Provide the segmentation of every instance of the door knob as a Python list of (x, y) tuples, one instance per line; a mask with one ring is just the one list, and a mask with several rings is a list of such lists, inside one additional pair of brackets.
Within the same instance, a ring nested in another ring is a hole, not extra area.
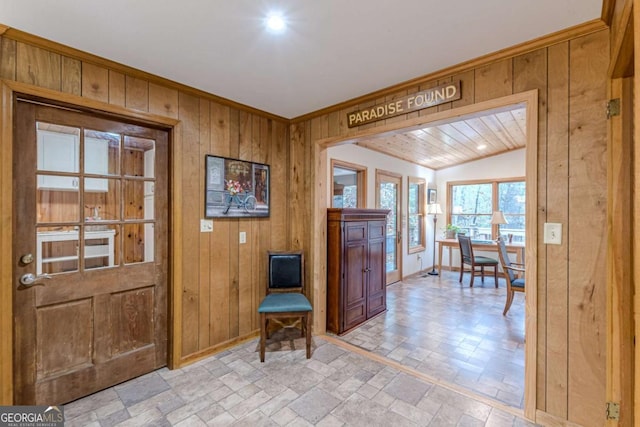
[(27, 273), (23, 275), (22, 275), (19, 280), (22, 285), (27, 286), (31, 286), (37, 284), (41, 280), (47, 279), (51, 279), (51, 276), (47, 274), (37, 275), (37, 276), (32, 273)]

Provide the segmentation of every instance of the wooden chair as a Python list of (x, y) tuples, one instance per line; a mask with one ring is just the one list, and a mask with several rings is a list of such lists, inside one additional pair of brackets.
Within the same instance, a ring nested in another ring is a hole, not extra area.
[(301, 334), (306, 337), (306, 358), (310, 359), (311, 349), (311, 329), (312, 307), (309, 301), (302, 293), (304, 282), (304, 257), (302, 252), (268, 252), (268, 281), (267, 294), (259, 306), (258, 311), (260, 315), (260, 360), (264, 363), (265, 355), (266, 340), (268, 336), (269, 320), (277, 321), (281, 326), (285, 326), (280, 320), (293, 318), (297, 320), (291, 327), (301, 323)]
[(474, 279), (475, 275), (480, 275), (484, 284), (485, 267), (493, 267), (494, 273), (495, 287), (498, 288), (498, 260), (492, 258), (481, 256), (475, 256), (473, 250), (471, 239), (470, 237), (463, 235), (458, 235), (458, 239), (460, 250), (461, 261), (460, 268), (460, 275), (459, 282), (462, 282), (465, 264), (470, 266), (471, 276), (470, 287), (473, 287)]
[(507, 285), (507, 298), (503, 314), (506, 315), (514, 299), (515, 292), (525, 292), (525, 279), (518, 277), (518, 274), (524, 274), (525, 270), (523, 264), (512, 262), (509, 257), (506, 248), (505, 242), (500, 237), (495, 241), (498, 245), (498, 252), (503, 272)]

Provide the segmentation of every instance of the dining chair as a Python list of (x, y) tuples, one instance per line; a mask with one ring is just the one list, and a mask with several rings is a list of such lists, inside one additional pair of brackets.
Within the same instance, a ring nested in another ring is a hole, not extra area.
[(484, 284), (485, 267), (492, 267), (494, 273), (495, 287), (498, 288), (498, 260), (488, 257), (474, 255), (471, 238), (465, 235), (458, 235), (458, 239), (460, 250), (461, 263), (460, 266), (460, 275), (459, 282), (462, 282), (463, 276), (465, 270), (464, 266), (469, 264), (471, 274), (470, 287), (473, 287), (475, 276), (479, 275), (481, 276), (481, 280)]
[[(269, 321), (278, 322), (282, 327), (293, 327), (300, 323), (301, 335), (306, 337), (306, 358), (309, 359), (311, 354), (311, 329), (312, 307), (309, 301), (303, 294), (304, 282), (304, 257), (303, 252), (270, 252), (268, 254), (268, 277), (267, 294), (258, 307), (258, 312), (260, 316), (260, 361), (264, 363), (265, 357), (266, 340), (268, 339)], [(282, 320), (293, 319), (297, 321), (291, 325), (285, 325)]]
[(512, 304), (516, 292), (525, 292), (525, 279), (519, 276), (525, 274), (525, 269), (523, 264), (512, 262), (509, 257), (507, 252), (506, 245), (503, 239), (500, 236), (496, 241), (498, 248), (498, 252), (502, 269), (507, 285), (507, 297), (503, 314), (506, 315)]

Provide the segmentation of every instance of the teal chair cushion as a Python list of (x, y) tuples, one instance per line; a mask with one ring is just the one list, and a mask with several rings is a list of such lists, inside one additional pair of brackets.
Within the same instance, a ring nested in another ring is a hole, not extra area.
[(475, 256), (474, 260), (475, 264), (482, 265), (482, 264), (487, 265), (497, 265), (498, 261), (495, 259), (487, 257), (479, 256)]
[(261, 303), (258, 309), (258, 313), (298, 312), (312, 311), (312, 306), (306, 297), (300, 293), (273, 293), (267, 295)]
[(517, 278), (519, 279), (515, 279), (511, 284), (512, 287), (521, 288), (525, 288), (525, 280), (522, 278)]

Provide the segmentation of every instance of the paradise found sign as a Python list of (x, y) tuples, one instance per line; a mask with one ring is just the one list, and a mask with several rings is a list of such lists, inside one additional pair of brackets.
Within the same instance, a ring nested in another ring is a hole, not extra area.
[(419, 92), (391, 101), (362, 110), (355, 111), (347, 114), (348, 124), (349, 128), (358, 126), (415, 111), (445, 103), (457, 100), (461, 98), (460, 81), (445, 84)]

